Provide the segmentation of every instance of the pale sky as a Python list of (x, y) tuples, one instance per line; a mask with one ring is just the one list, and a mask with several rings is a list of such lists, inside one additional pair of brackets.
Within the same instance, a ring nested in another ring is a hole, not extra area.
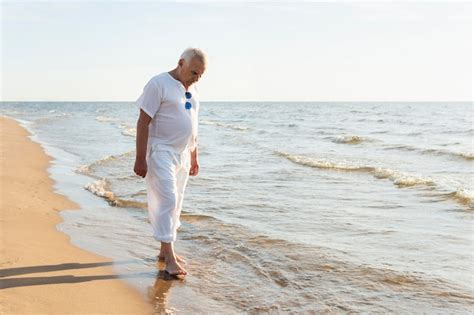
[(152, 76), (174, 68), (182, 51), (189, 46), (200, 47), (209, 54), (209, 67), (197, 86), (203, 101), (472, 101), (472, 4), (468, 2), (316, 2), (210, 2), (188, 1), (181, 2), (97, 1), (2, 1), (1, 30), (1, 101), (136, 101), (146, 83)]

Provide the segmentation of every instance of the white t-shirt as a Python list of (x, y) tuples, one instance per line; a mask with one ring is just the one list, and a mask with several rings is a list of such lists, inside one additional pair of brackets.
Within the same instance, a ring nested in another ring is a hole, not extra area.
[[(149, 127), (148, 141), (176, 152), (182, 152), (187, 148), (193, 151), (197, 144), (198, 118), (199, 105), (198, 96), (193, 84), (187, 89), (192, 95), (191, 99), (186, 99), (186, 90), (182, 83), (171, 76), (167, 71), (151, 78), (145, 86), (141, 95), (136, 102), (136, 106), (141, 109), (152, 118)], [(186, 109), (185, 104), (188, 100), (192, 105), (191, 109)]]

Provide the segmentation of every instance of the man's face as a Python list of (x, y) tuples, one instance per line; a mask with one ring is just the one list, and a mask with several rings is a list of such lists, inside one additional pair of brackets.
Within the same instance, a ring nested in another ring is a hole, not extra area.
[(187, 63), (182, 59), (179, 60), (179, 65), (181, 66), (180, 77), (181, 81), (186, 85), (190, 85), (198, 81), (201, 77), (205, 70), (205, 64), (201, 61), (199, 57), (194, 57)]

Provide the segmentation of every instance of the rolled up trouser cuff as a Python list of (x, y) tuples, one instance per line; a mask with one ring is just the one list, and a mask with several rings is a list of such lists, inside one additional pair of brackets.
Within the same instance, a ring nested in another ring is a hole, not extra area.
[(155, 234), (153, 235), (154, 239), (158, 241), (163, 242), (169, 243), (177, 241), (176, 240), (176, 233), (173, 235), (161, 235)]

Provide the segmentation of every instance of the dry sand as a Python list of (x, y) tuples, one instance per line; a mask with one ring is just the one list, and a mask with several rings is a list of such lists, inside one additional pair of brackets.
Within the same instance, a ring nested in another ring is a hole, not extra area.
[(0, 223), (1, 244), (0, 267), (0, 314), (7, 314), (105, 314), (152, 314), (152, 307), (141, 294), (118, 277), (111, 265), (111, 260), (80, 249), (70, 243), (69, 237), (56, 229), (56, 225), (62, 221), (58, 211), (66, 209), (78, 209), (77, 205), (63, 196), (54, 193), (52, 180), (48, 177), (47, 170), (50, 160), (39, 145), (28, 138), (29, 133), (14, 120), (0, 117), (0, 155), (1, 167), (0, 190), (1, 194), (0, 205), (1, 216)]

